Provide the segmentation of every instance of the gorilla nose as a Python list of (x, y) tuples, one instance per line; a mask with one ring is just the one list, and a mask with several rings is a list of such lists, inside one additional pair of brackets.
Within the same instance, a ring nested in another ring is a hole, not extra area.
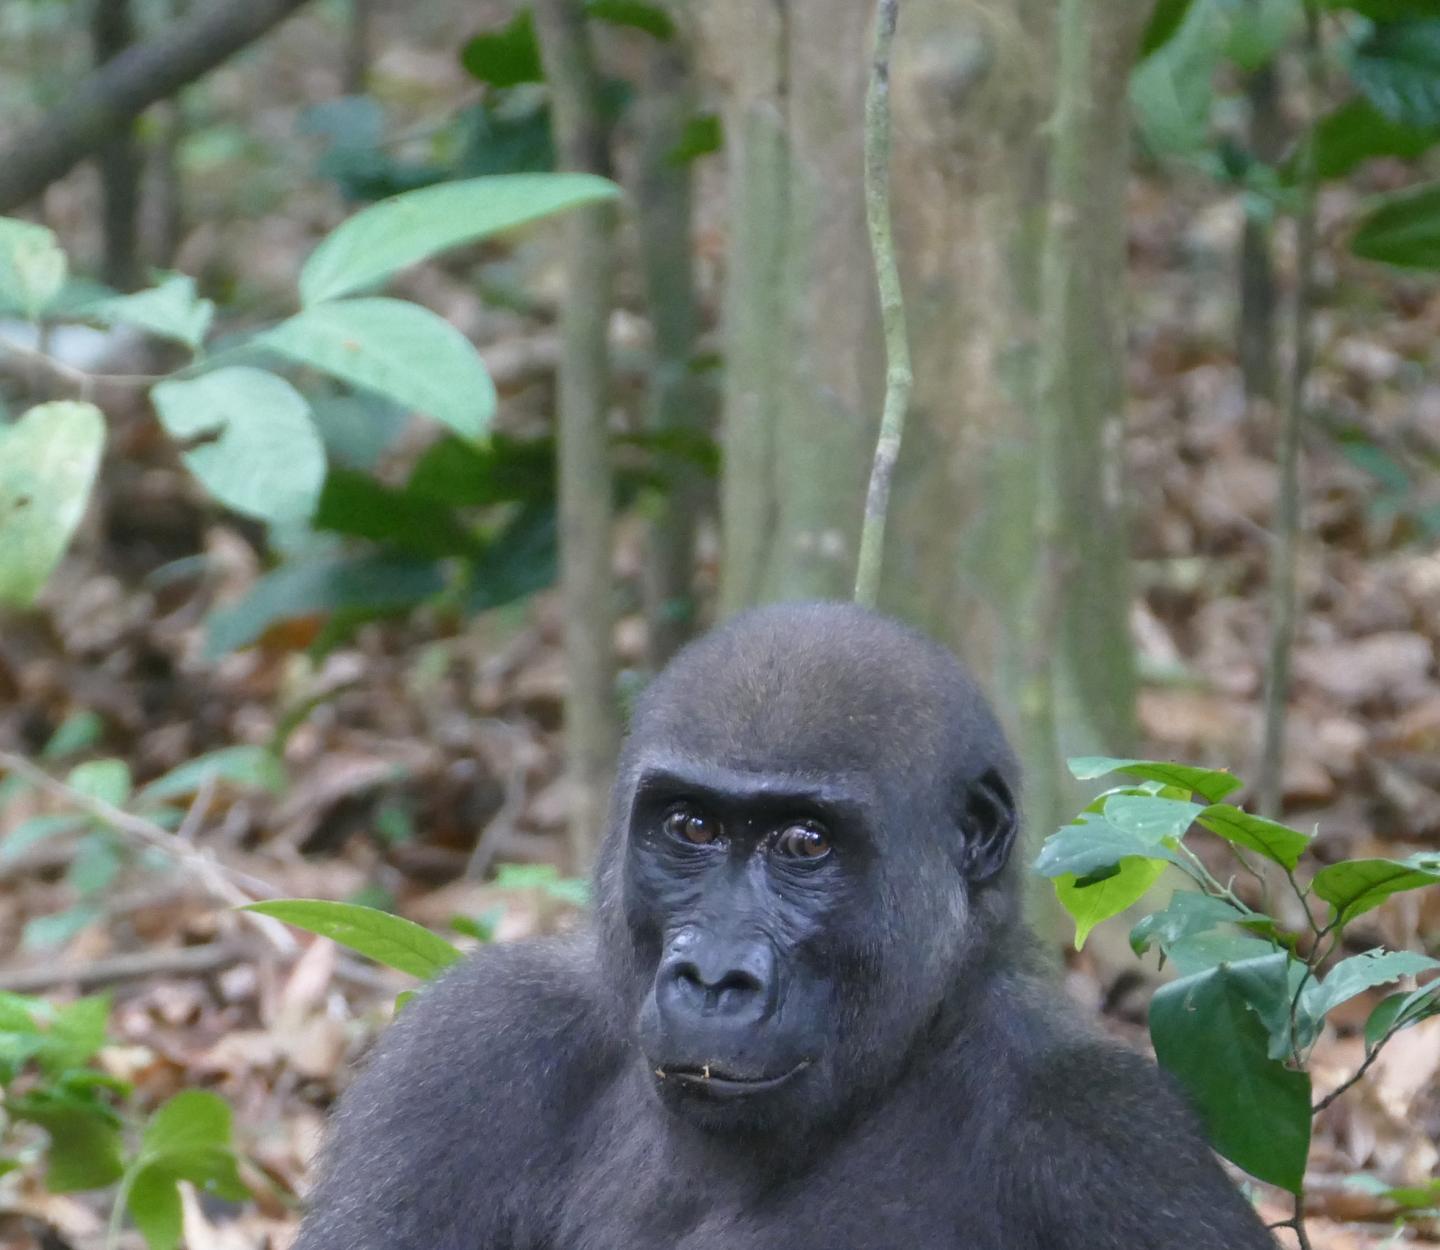
[(775, 973), (773, 956), (762, 946), (704, 948), (692, 942), (682, 951), (673, 951), (661, 965), (656, 990), (657, 1003), (663, 1015), (674, 1021), (700, 1016), (717, 1018), (736, 1023), (758, 1023), (771, 1014), (774, 999)]

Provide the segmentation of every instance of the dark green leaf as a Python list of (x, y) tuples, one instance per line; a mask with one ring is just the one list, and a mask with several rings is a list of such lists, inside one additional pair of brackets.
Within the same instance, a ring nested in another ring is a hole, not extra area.
[(437, 558), (477, 553), (481, 546), (480, 539), (458, 520), (451, 507), (412, 489), (398, 490), (386, 487), (369, 474), (333, 469), (327, 478), (313, 524), (315, 529), (371, 539), (416, 556)]
[(520, 12), (501, 30), (476, 36), (463, 46), (461, 57), (462, 65), (473, 77), (496, 88), (506, 88), (522, 83), (543, 81), (543, 71), (531, 13), (526, 9)]
[(1440, 855), (1421, 853), (1404, 860), (1371, 859), (1349, 860), (1328, 866), (1317, 873), (1312, 882), (1313, 892), (1333, 906), (1337, 915), (1345, 924), (1377, 906), (1393, 894), (1440, 883)]
[(1389, 1032), (1398, 1031), (1440, 1014), (1440, 983), (1432, 982), (1413, 991), (1397, 993), (1389, 996), (1376, 1006), (1367, 1020), (1365, 1031), (1365, 1042), (1367, 1049), (1375, 1047)]
[[(1313, 133), (1315, 167), (1319, 177), (1328, 180), (1344, 177), (1366, 160), (1378, 157), (1393, 156), (1408, 160), (1416, 159), (1440, 140), (1440, 128), (1422, 128), (1395, 122), (1379, 112), (1367, 99), (1355, 98), (1320, 120)], [(1285, 171), (1292, 181), (1296, 178), (1298, 171), (1293, 165)]]
[(439, 593), (446, 583), (436, 563), (383, 552), (359, 557), (335, 557), (285, 565), (258, 580), (244, 599), (212, 614), (208, 623), (207, 654), (213, 657), (253, 643), (276, 622), (309, 616), (344, 612), (383, 616), (406, 611)]
[(1309, 836), (1278, 823), (1251, 814), (1228, 804), (1212, 804), (1197, 816), (1198, 823), (1228, 841), (1254, 851), (1289, 869), (1294, 869), (1312, 840)]
[(1268, 957), (1277, 953), (1274, 945), (1255, 937), (1227, 929), (1196, 933), (1179, 939), (1172, 943), (1167, 953), (1176, 970), (1184, 977), (1205, 971), (1223, 963), (1234, 964), (1249, 960)]
[(720, 151), (723, 145), (723, 126), (718, 114), (706, 113), (688, 119), (675, 146), (668, 155), (668, 160), (675, 164), (688, 164), (702, 157)]
[(51, 1138), (47, 1159), (47, 1188), (56, 1193), (102, 1188), (118, 1180), (123, 1171), (121, 1137), (111, 1120), (99, 1109), (67, 1101), (53, 1101), (32, 1098), (19, 1102), (12, 1101), (10, 1108), (15, 1117), (40, 1125)]
[(146, 1243), (149, 1250), (175, 1250), (179, 1243), (183, 1228), (182, 1202), (176, 1179), (162, 1170), (145, 1168), (135, 1175), (125, 1193), (127, 1211)]
[(441, 439), (423, 454), (412, 473), (406, 488), (411, 492), (453, 506), (482, 506), (508, 502), (551, 503), (556, 493), (556, 444), (552, 438), (518, 439), (497, 433), (484, 443), (475, 444), (454, 438)]
[(465, 600), (466, 611), (472, 613), (487, 611), (519, 599), (553, 584), (558, 572), (558, 521), (554, 508), (547, 505), (523, 508), (487, 545), (481, 556), (473, 562), (470, 572), (471, 589)]
[(1267, 1052), (1270, 1059), (1281, 1060), (1289, 1058), (1295, 1048), (1308, 1046), (1318, 1031), (1318, 1023), (1301, 1010), (1296, 1012), (1295, 1026), (1298, 1037), (1292, 1035), (1291, 1008), (1305, 973), (1305, 964), (1282, 950), (1227, 963), (1231, 977), (1250, 1007), (1254, 1010), (1264, 1026), (1269, 1040)]
[(1104, 757), (1075, 757), (1068, 761), (1070, 771), (1078, 780), (1088, 780), (1113, 772), (1120, 772), (1199, 794), (1209, 803), (1217, 803), (1244, 784), (1231, 773), (1166, 762)]
[(1192, 0), (1157, 0), (1156, 6), (1142, 38), (1140, 53), (1141, 60), (1149, 56), (1170, 41), (1179, 30), (1191, 6)]
[(1433, 128), (1440, 125), (1440, 17), (1429, 20), (1403, 21), (1378, 25), (1367, 39), (1355, 50), (1350, 74), (1359, 88), (1376, 108), (1392, 122), (1412, 127)]
[(1309, 1076), (1270, 1058), (1268, 1031), (1248, 1003), (1243, 982), (1227, 964), (1159, 988), (1151, 1001), (1150, 1028), (1158, 1059), (1189, 1094), (1217, 1150), (1255, 1177), (1296, 1193), (1300, 1192), (1309, 1150), (1311, 1122), (1311, 1089)]
[(674, 24), (668, 13), (658, 5), (637, 0), (588, 0), (586, 7), (587, 16), (593, 19), (642, 30), (658, 39), (669, 40), (675, 33)]
[(431, 978), (460, 958), (460, 951), (428, 930), (400, 917), (371, 908), (324, 900), (291, 899), (250, 904), (246, 909), (274, 917), (295, 926), (331, 939), (376, 961), (422, 979)]
[(1431, 270), (1440, 268), (1440, 182), (1430, 182), (1382, 197), (1363, 215), (1351, 239), (1351, 249), (1357, 256), (1398, 266)]

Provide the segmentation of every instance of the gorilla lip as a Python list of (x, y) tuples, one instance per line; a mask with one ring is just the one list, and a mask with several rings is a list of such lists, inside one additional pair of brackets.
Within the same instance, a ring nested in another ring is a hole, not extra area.
[(789, 1070), (776, 1076), (756, 1078), (742, 1078), (720, 1072), (707, 1065), (700, 1067), (656, 1067), (656, 1074), (661, 1080), (674, 1079), (689, 1087), (721, 1098), (742, 1097), (777, 1089), (810, 1065), (806, 1059)]

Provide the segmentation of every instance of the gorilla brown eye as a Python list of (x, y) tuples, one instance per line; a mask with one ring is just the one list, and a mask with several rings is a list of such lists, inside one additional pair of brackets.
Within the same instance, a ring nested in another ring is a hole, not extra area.
[(808, 823), (797, 823), (784, 828), (774, 839), (774, 848), (779, 854), (791, 858), (815, 860), (825, 857), (831, 850), (830, 838), (821, 827)]
[(685, 805), (678, 805), (668, 812), (664, 820), (664, 829), (667, 834), (697, 845), (706, 845), (715, 841), (720, 835), (721, 830), (718, 822), (695, 809)]

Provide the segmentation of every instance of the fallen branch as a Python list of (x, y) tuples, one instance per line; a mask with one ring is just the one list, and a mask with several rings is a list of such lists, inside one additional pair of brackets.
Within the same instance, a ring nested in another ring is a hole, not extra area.
[(0, 990), (21, 994), (41, 993), (63, 986), (74, 986), (83, 990), (155, 976), (192, 976), (215, 972), (250, 959), (255, 953), (252, 947), (240, 941), (221, 941), (192, 947), (140, 952), (69, 964), (57, 964), (0, 973)]

